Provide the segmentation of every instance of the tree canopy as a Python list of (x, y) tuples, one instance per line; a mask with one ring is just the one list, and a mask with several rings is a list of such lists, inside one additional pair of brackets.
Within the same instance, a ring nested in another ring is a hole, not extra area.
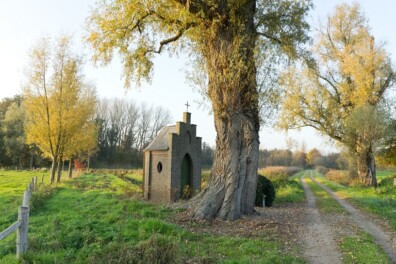
[(244, 0), (240, 1), (224, 0), (220, 1), (200, 0), (167, 0), (159, 2), (152, 0), (106, 0), (100, 2), (92, 12), (88, 25), (87, 41), (94, 50), (94, 60), (106, 64), (110, 62), (115, 51), (120, 54), (124, 67), (125, 86), (129, 87), (132, 82), (139, 84), (143, 81), (151, 80), (154, 56), (166, 51), (172, 55), (179, 52), (184, 52), (192, 56), (196, 72), (202, 76), (206, 87), (205, 92), (211, 102), (217, 135), (215, 157), (207, 187), (195, 198), (194, 217), (201, 218), (219, 217), (223, 219), (232, 220), (254, 212), (255, 193), (251, 191), (257, 184), (257, 173), (260, 119), (259, 112), (259, 98), (263, 90), (267, 91), (272, 88), (271, 80), (281, 59), (296, 57), (300, 52), (300, 44), (308, 40), (307, 31), (309, 27), (304, 18), (311, 6), (310, 1), (279, 0), (273, 1)]
[[(57, 41), (56, 45), (52, 46), (49, 39), (44, 38), (31, 50), (30, 57), (29, 70), (27, 73), (27, 81), (24, 87), (24, 106), (26, 113), (26, 120), (25, 129), (27, 142), (38, 146), (45, 156), (51, 158), (53, 163), (51, 173), (51, 182), (53, 182), (56, 168), (56, 163), (59, 168), (63, 159), (75, 154), (77, 150), (81, 151), (81, 137), (84, 137), (86, 142), (92, 142), (92, 140), (88, 141), (85, 137), (90, 137), (95, 138), (92, 118), (94, 113), (96, 98), (93, 90), (85, 80), (81, 70), (81, 59), (71, 51), (71, 41), (69, 37), (65, 36), (61, 36)], [(58, 182), (60, 179), (60, 174), (58, 174)]]
[(330, 137), (350, 149), (351, 153), (360, 157), (358, 168), (360, 174), (372, 173), (366, 160), (373, 151), (374, 141), (379, 139), (380, 135), (371, 135), (368, 141), (364, 133), (372, 128), (368, 125), (376, 122), (361, 121), (357, 126), (359, 112), (369, 118), (379, 115), (367, 113), (369, 108), (376, 112), (376, 107), (384, 102), (384, 92), (394, 84), (396, 76), (389, 55), (384, 48), (383, 44), (375, 40), (370, 32), (368, 23), (359, 5), (356, 3), (352, 5), (342, 4), (338, 6), (333, 14), (329, 16), (327, 22), (319, 28), (312, 51), (312, 56), (307, 58), (297, 67), (291, 67), (284, 74), (282, 80), (285, 90), (285, 99), (283, 103), (280, 126), (287, 129), (309, 126)]

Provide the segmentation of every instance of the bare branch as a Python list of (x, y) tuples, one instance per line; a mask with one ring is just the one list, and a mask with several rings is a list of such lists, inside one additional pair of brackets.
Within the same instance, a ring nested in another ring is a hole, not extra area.
[(173, 42), (176, 42), (179, 38), (183, 36), (184, 32), (190, 28), (193, 24), (189, 24), (184, 28), (179, 30), (179, 32), (175, 35), (169, 38), (165, 39), (161, 41), (160, 40), (160, 45), (158, 49), (157, 50), (153, 49), (148, 49), (145, 53), (145, 54), (153, 52), (154, 53), (160, 54), (162, 50), (163, 47)]
[(260, 36), (262, 36), (280, 45), (282, 44), (282, 41), (279, 39), (275, 37), (274, 37), (262, 32), (255, 32)]
[(389, 75), (385, 81), (380, 87), (376, 94), (377, 98), (381, 98), (386, 89), (390, 87), (391, 86), (391, 82), (395, 80), (396, 74), (395, 76), (395, 72), (392, 71)]

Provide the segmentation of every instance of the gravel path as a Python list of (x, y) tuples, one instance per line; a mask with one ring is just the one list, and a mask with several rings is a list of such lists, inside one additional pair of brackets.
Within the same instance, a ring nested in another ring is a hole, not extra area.
[(323, 220), (316, 206), (315, 197), (314, 195), (306, 183), (304, 178), (306, 177), (307, 171), (301, 179), (302, 184), (305, 192), (307, 202), (306, 227), (306, 232), (303, 237), (304, 243), (305, 241), (304, 254), (305, 256), (310, 263), (325, 263), (334, 264), (341, 263), (341, 255), (336, 248), (336, 244), (330, 227)]
[(311, 180), (317, 184), (323, 189), (330, 195), (342, 206), (350, 213), (352, 218), (357, 225), (371, 235), (374, 239), (376, 243), (380, 245), (390, 258), (394, 264), (396, 261), (396, 238), (395, 233), (390, 231), (388, 232), (383, 231), (379, 226), (372, 221), (365, 215), (355, 208), (350, 204), (324, 185), (313, 178), (311, 170), (310, 176)]

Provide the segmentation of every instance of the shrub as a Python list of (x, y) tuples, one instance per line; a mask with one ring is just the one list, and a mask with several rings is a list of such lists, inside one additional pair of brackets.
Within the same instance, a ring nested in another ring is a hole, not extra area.
[(392, 175), (387, 177), (383, 179), (379, 182), (378, 186), (390, 186), (392, 187), (394, 183), (394, 179), (396, 178), (396, 174), (394, 175)]
[(323, 175), (327, 175), (326, 174), (329, 170), (329, 169), (323, 166), (316, 166), (315, 170), (319, 173)]
[(76, 171), (80, 171), (84, 170), (86, 166), (85, 165), (84, 163), (78, 160), (74, 160), (74, 166)]
[(375, 191), (376, 191), (377, 194), (393, 193), (396, 186), (394, 186), (394, 179), (396, 179), (396, 175), (392, 175), (379, 181), (378, 186)]
[(272, 206), (273, 202), (275, 198), (275, 190), (274, 186), (270, 180), (265, 177), (261, 175), (258, 175), (258, 179), (256, 193), (255, 205), (258, 206), (263, 207), (263, 198), (265, 194), (265, 206), (268, 207)]
[(325, 177), (330, 180), (346, 186), (350, 185), (351, 181), (348, 171), (340, 170), (335, 170), (331, 169), (326, 173)]
[(193, 193), (192, 194), (192, 189), (189, 185), (185, 185), (182, 191), (182, 199), (189, 199), (191, 198)]

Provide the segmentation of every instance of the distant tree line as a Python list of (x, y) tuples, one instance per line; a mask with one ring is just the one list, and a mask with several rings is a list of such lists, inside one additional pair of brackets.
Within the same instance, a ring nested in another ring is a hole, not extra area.
[(159, 106), (150, 106), (144, 103), (138, 104), (132, 100), (120, 99), (101, 99), (98, 103), (95, 119), (98, 130), (98, 151), (92, 160), (93, 166), (106, 167), (118, 166), (125, 167), (141, 167), (143, 163), (143, 150), (154, 138), (162, 127), (170, 123), (172, 119), (169, 110)]
[(331, 153), (326, 155), (322, 155), (320, 151), (314, 148), (306, 153), (306, 152), (299, 150), (293, 151), (286, 149), (260, 150), (259, 155), (259, 167), (261, 168), (269, 166), (293, 166), (300, 167), (305, 169), (310, 168), (314, 168), (320, 166), (331, 168), (338, 169), (342, 163), (339, 153)]
[(36, 146), (30, 146), (25, 143), (24, 122), (25, 124), (25, 112), (22, 103), (22, 95), (18, 95), (12, 98), (5, 98), (0, 101), (0, 166), (5, 167), (11, 167), (15, 169), (22, 168), (29, 168), (45, 166), (49, 166), (49, 160), (41, 158), (41, 156)]
[[(318, 149), (314, 148), (306, 152), (304, 149), (298, 150), (293, 151), (288, 149), (274, 149), (270, 150), (266, 149), (259, 149), (259, 168), (262, 168), (270, 166), (274, 166), (299, 167), (304, 169), (315, 168), (320, 166), (333, 169), (342, 169), (346, 167), (345, 157), (339, 153), (334, 152), (327, 154), (322, 154)], [(209, 168), (212, 166), (214, 154), (215, 149), (204, 142), (202, 146), (202, 168)]]
[[(161, 107), (150, 106), (144, 103), (139, 104), (132, 100), (120, 99), (103, 99), (98, 101), (94, 118), (97, 129), (97, 145), (94, 152), (90, 154), (81, 154), (77, 158), (87, 166), (94, 167), (141, 167), (143, 163), (143, 150), (157, 134), (162, 127), (170, 123), (172, 119), (168, 110)], [(12, 98), (5, 98), (0, 101), (0, 166), (11, 168), (33, 168), (50, 166), (50, 160), (44, 157), (40, 150), (34, 144), (28, 145), (25, 138), (25, 111), (22, 104), (23, 98), (20, 94)], [(275, 149), (271, 150), (263, 149), (259, 151), (259, 167), (276, 166), (295, 166), (303, 168), (313, 168), (319, 166), (336, 169), (341, 168), (346, 168), (348, 162), (344, 156), (337, 153), (331, 153), (324, 155), (317, 149), (306, 151), (304, 146), (299, 150), (291, 151), (295, 144), (290, 143), (287, 149)], [(395, 165), (395, 138), (388, 137), (389, 147), (383, 155), (379, 155), (380, 166)], [(214, 148), (203, 142), (202, 147), (202, 168), (209, 168), (213, 165)]]
[[(85, 163), (85, 166), (100, 167), (142, 167), (143, 159), (142, 151), (157, 134), (160, 129), (171, 122), (171, 116), (169, 110), (163, 108), (145, 104), (139, 104), (133, 101), (116, 99), (103, 99), (98, 101), (95, 113), (94, 120), (96, 124), (97, 134), (97, 145), (91, 153), (81, 153), (75, 158)], [(29, 168), (46, 167), (51, 165), (50, 159), (46, 158), (40, 150), (33, 144), (26, 144), (25, 123), (26, 114), (23, 105), (23, 96), (17, 95), (12, 98), (5, 98), (0, 101), (0, 167), (25, 169)], [(210, 157), (213, 153), (205, 157)]]
[[(143, 150), (157, 134), (162, 127), (170, 123), (172, 119), (168, 110), (161, 107), (150, 106), (144, 103), (139, 104), (132, 100), (114, 98), (98, 100), (94, 117), (97, 130), (97, 145), (91, 154), (81, 154), (77, 158), (87, 166), (94, 167), (141, 167), (143, 163)], [(28, 168), (47, 167), (51, 165), (50, 159), (44, 157), (40, 150), (34, 144), (28, 145), (25, 138), (25, 111), (22, 104), (23, 98), (20, 94), (12, 98), (5, 98), (0, 101), (0, 166), (11, 168)], [(276, 166), (295, 166), (303, 168), (313, 168), (319, 166), (336, 169), (346, 168), (348, 162), (345, 156), (338, 153), (321, 154), (316, 148), (306, 151), (304, 146), (296, 150), (296, 142), (288, 141), (288, 149), (275, 149), (271, 150), (263, 149), (259, 150), (259, 167)], [(203, 141), (202, 148), (202, 168), (209, 168), (213, 165), (214, 148)], [(386, 153), (380, 156), (381, 165), (394, 165), (394, 138), (389, 138), (390, 146)]]

